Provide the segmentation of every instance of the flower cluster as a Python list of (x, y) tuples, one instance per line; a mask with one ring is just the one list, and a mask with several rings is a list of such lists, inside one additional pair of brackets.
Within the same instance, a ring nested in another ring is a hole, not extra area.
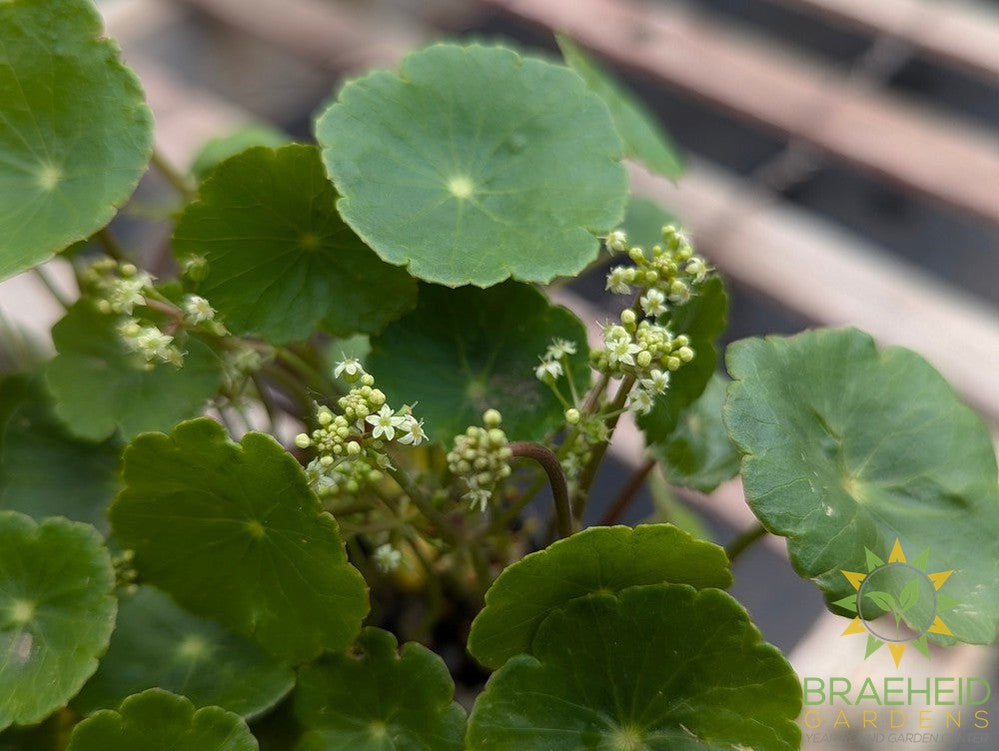
[(573, 429), (568, 432), (564, 445), (559, 450), (560, 462), (567, 481), (571, 484), (580, 474), (591, 458), (593, 447), (607, 441), (610, 434), (603, 416), (583, 414), (577, 409), (573, 408), (566, 411), (566, 422)]
[(536, 377), (544, 382), (551, 383), (559, 379), (566, 371), (568, 367), (567, 359), (569, 355), (576, 354), (577, 348), (575, 342), (557, 338), (552, 341), (545, 353), (540, 359), (540, 363), (535, 370)]
[(405, 444), (418, 445), (426, 439), (422, 422), (415, 418), (409, 405), (394, 411), (387, 403), (385, 394), (374, 386), (374, 379), (356, 359), (346, 358), (335, 367), (334, 375), (345, 378), (353, 387), (337, 401), (338, 413), (324, 405), (316, 405), (316, 427), (310, 434), (302, 433), (295, 437), (295, 444), (300, 448), (314, 448), (318, 453), (305, 470), (312, 487), (319, 496), (337, 495), (342, 491), (355, 495), (366, 485), (380, 481), (384, 470), (392, 467), (384, 450), (385, 442), (394, 441)]
[(626, 249), (635, 266), (617, 266), (611, 269), (607, 277), (606, 289), (618, 294), (631, 294), (633, 284), (639, 287), (644, 291), (639, 303), (648, 316), (659, 315), (667, 310), (666, 303), (681, 304), (688, 300), (695, 286), (705, 278), (710, 270), (704, 259), (696, 255), (687, 236), (673, 225), (668, 225), (662, 228), (663, 243), (653, 246), (650, 257), (638, 246), (629, 247), (624, 233), (619, 230), (608, 236), (605, 245), (612, 251), (622, 252)]
[(456, 436), (453, 448), (447, 455), (448, 469), (465, 483), (466, 491), (463, 495), (472, 509), (485, 510), (499, 483), (512, 473), (509, 462), (512, 455), (505, 432), (500, 428), (502, 417), (496, 409), (490, 409), (483, 414), (483, 426), (469, 426), (464, 434)]

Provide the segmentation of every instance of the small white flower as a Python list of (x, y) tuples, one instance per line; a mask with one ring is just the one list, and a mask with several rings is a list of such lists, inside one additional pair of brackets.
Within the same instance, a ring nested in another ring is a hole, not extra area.
[(406, 420), (406, 416), (397, 416), (387, 404), (384, 404), (376, 414), (371, 414), (366, 417), (366, 422), (373, 426), (372, 436), (377, 439), (383, 437), (387, 440), (392, 440), (396, 434), (396, 429), (401, 427)]
[(109, 302), (113, 312), (131, 314), (135, 305), (144, 305), (145, 299), (143, 291), (146, 286), (152, 284), (152, 279), (147, 273), (142, 273), (129, 279), (120, 279), (112, 282), (108, 297)]
[(563, 375), (563, 367), (558, 361), (552, 360), (542, 360), (540, 365), (537, 366), (535, 372), (537, 378), (543, 381), (549, 378), (556, 380)]
[(358, 359), (344, 356), (345, 358), (338, 362), (334, 370), (334, 377), (339, 377), (345, 373), (349, 380), (353, 380), (359, 376), (364, 375), (363, 367)]
[(388, 573), (398, 568), (402, 562), (402, 553), (388, 542), (376, 548), (373, 554), (373, 560), (380, 571), (384, 573)]
[(621, 230), (615, 230), (607, 235), (605, 241), (605, 245), (610, 252), (623, 252), (627, 247), (627, 240), (626, 233)]
[(676, 280), (671, 284), (670, 289), (669, 300), (675, 304), (684, 304), (690, 297), (690, 289), (686, 284), (679, 280)]
[(639, 381), (642, 388), (653, 394), (662, 394), (668, 389), (670, 377), (669, 373), (654, 368), (649, 374), (649, 377)]
[(173, 337), (164, 333), (154, 326), (145, 326), (134, 336), (135, 347), (137, 351), (141, 352), (149, 359), (165, 355), (169, 346), (173, 342)]
[(576, 354), (577, 350), (575, 342), (563, 339), (557, 338), (552, 341), (547, 350), (544, 359), (547, 360), (558, 360), (565, 356)]
[(215, 311), (206, 299), (198, 295), (190, 294), (185, 296), (183, 303), (184, 321), (191, 325), (197, 325), (201, 323), (212, 321), (215, 315)]
[(492, 496), (491, 492), (482, 488), (472, 488), (464, 494), (464, 498), (469, 502), (470, 509), (477, 510), (481, 513), (485, 511)]
[(647, 316), (654, 317), (661, 315), (667, 312), (665, 304), (666, 296), (659, 290), (654, 288), (648, 290), (648, 292), (640, 298), (640, 305)]
[(618, 294), (629, 294), (631, 291), (629, 284), (634, 281), (634, 269), (630, 269), (622, 266), (612, 268), (607, 277), (606, 288), (612, 292)]
[(630, 335), (621, 327), (613, 326), (605, 334), (605, 343), (609, 365), (620, 363), (633, 366), (635, 365), (634, 355), (642, 350), (641, 346), (633, 342)]
[(632, 393), (629, 403), (629, 409), (638, 414), (647, 414), (653, 408), (653, 398), (651, 394), (644, 389), (639, 389)]
[(407, 444), (418, 445), (428, 438), (422, 428), (423, 420), (418, 421), (410, 414), (404, 415), (404, 420), (400, 427), (401, 435), (397, 441), (402, 444)]

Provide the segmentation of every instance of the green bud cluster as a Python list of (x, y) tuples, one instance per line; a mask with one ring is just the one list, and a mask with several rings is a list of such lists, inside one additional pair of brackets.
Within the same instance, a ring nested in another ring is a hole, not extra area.
[(566, 442), (560, 450), (562, 468), (568, 482), (572, 483), (579, 475), (589, 461), (594, 446), (607, 441), (609, 437), (609, 432), (604, 418), (598, 415), (587, 415), (573, 409), (568, 411), (577, 413), (571, 416), (576, 422), (570, 420), (567, 413), (567, 422), (576, 429), (569, 432)]
[(490, 409), (483, 414), (483, 426), (471, 426), (462, 434), (455, 437), (453, 448), (447, 455), (448, 468), (457, 477), (461, 478), (467, 488), (462, 497), (469, 502), (470, 508), (485, 511), (499, 483), (511, 474), (510, 461), (512, 454), (505, 432), (501, 428), (501, 415), (496, 409)]

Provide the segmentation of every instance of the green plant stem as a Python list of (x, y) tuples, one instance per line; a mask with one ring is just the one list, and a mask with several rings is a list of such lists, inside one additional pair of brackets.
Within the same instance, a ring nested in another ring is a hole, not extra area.
[(252, 373), (249, 377), (253, 384), (260, 402), (263, 406), (268, 418), (269, 432), (274, 433), (278, 416), (278, 409), (273, 402), (271, 396), (263, 379), (259, 373)]
[(462, 543), (445, 514), (435, 507), (429, 497), (412, 480), (405, 471), (394, 468), (385, 470), (392, 477), (403, 491), (413, 502), (425, 517), (434, 525), (440, 536), (456, 547), (461, 547)]
[(36, 266), (32, 268), (32, 272), (49, 293), (64, 310), (68, 309), (72, 305), (72, 301), (61, 291), (47, 271), (41, 266)]
[(519, 499), (501, 514), (495, 517), (490, 525), (484, 534), (487, 536), (499, 533), (504, 530), (509, 523), (518, 517), (521, 513), (541, 489), (548, 481), (546, 476), (541, 476), (521, 495)]
[(555, 510), (555, 515), (558, 534), (562, 538), (570, 536), (573, 532), (573, 521), (570, 507), (566, 480), (559, 461), (555, 454), (540, 444), (532, 442), (512, 442), (509, 446), (514, 457), (520, 457), (532, 459), (540, 465), (547, 475), (552, 491)]
[(594, 447), (590, 458), (580, 475), (580, 479), (576, 489), (576, 496), (573, 510), (575, 518), (579, 520), (584, 512), (589, 491), (607, 449), (612, 438), (627, 398), (636, 380), (636, 375), (627, 375), (623, 380), (609, 408), (610, 416), (606, 422), (608, 433), (607, 440)]
[(152, 152), (150, 163), (183, 198), (187, 201), (193, 200), (197, 195), (196, 187), (183, 173), (170, 163), (159, 150), (154, 148)]
[(107, 226), (96, 232), (93, 237), (100, 242), (107, 254), (112, 258), (120, 263), (127, 261), (126, 255), (122, 247), (111, 233)]
[(427, 585), (428, 605), (428, 611), (417, 627), (413, 637), (414, 641), (422, 641), (426, 640), (443, 612), (444, 606), (444, 593), (439, 573), (421, 549), (421, 538), (412, 528), (408, 527), (403, 530), (404, 536), (408, 539), (410, 547), (424, 572)]
[(305, 379), (306, 384), (320, 393), (329, 396), (336, 395), (337, 391), (329, 379), (325, 377), (313, 366), (303, 358), (288, 348), (284, 347), (277, 347), (274, 351), (277, 359), (284, 363)]
[(604, 526), (609, 526), (618, 522), (621, 516), (631, 503), (637, 496), (638, 492), (644, 484), (647, 477), (656, 464), (656, 458), (648, 457), (636, 471), (632, 474), (602, 518), (600, 524)]
[(730, 544), (725, 547), (725, 551), (731, 565), (746, 550), (767, 534), (767, 530), (760, 524), (758, 523), (739, 534)]

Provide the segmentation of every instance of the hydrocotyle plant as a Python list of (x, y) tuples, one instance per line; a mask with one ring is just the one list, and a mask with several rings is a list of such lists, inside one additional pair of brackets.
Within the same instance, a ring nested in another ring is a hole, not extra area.
[[(66, 312), (52, 330), (52, 357), (6, 341), (0, 396), (0, 749), (241, 751), (614, 749), (797, 749), (801, 689), (791, 668), (726, 589), (732, 581), (727, 551), (661, 516), (633, 528), (617, 524), (652, 461), (611, 500), (592, 490), (618, 421), (630, 412), (668, 483), (708, 491), (741, 472), (748, 503), (765, 530), (787, 538), (792, 565), (843, 615), (856, 589), (842, 571), (864, 571), (865, 555), (900, 537), (910, 549), (931, 549), (949, 565), (947, 631), (929, 638), (986, 645), (996, 636), (999, 524), (996, 462), (987, 429), (924, 359), (848, 328), (741, 341), (728, 347), (721, 375), (717, 342), (727, 323), (723, 281), (661, 210), (630, 197), (625, 156), (677, 180), (683, 171), (674, 149), (641, 105), (568, 38), (559, 39), (566, 64), (495, 46), (443, 43), (414, 51), (397, 71), (378, 70), (346, 83), (315, 119), (315, 143), (297, 143), (258, 127), (209, 144), (188, 172), (172, 167), (153, 148), (153, 124), (139, 81), (120, 59), (89, 0), (18, 0), (0, 5), (0, 276), (31, 270), (48, 284), (45, 263), (56, 257), (73, 268), (79, 294), (70, 299), (49, 285)], [(121, 243), (108, 225), (151, 166), (177, 188), (167, 255)], [(576, 314), (550, 302), (545, 289), (604, 263), (612, 311), (592, 343)], [(932, 600), (910, 589), (868, 591), (858, 606), (868, 620), (888, 612), (897, 630)]]

